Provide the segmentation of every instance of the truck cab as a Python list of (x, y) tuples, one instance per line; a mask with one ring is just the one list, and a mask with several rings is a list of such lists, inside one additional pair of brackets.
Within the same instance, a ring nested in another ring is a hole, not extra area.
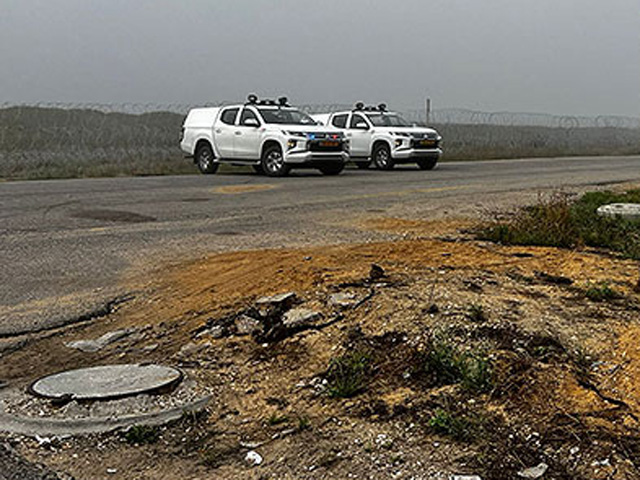
[(322, 126), (307, 114), (289, 105), (286, 99), (260, 101), (255, 95), (251, 95), (245, 104), (220, 107), (192, 109), (184, 121), (181, 149), (192, 158), (202, 173), (215, 173), (221, 163), (253, 166), (256, 171), (271, 176), (286, 176), (292, 168), (316, 168), (326, 175), (340, 174), (348, 160), (348, 142), (344, 133), (332, 127)]

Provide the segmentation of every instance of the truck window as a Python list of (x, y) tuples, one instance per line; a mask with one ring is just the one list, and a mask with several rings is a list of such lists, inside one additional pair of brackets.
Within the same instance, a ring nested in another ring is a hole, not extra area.
[(245, 125), (246, 120), (250, 119), (254, 119), (260, 123), (256, 114), (251, 110), (247, 108), (244, 108), (241, 117), (240, 121), (240, 125)]
[(332, 120), (332, 125), (337, 128), (346, 128), (348, 114), (339, 114), (339, 115), (335, 115)]
[(221, 122), (226, 124), (229, 125), (234, 125), (239, 109), (240, 108), (231, 108), (224, 111), (223, 112), (220, 118)]
[(351, 118), (350, 124), (350, 128), (353, 129), (357, 127), (355, 126), (359, 123), (364, 123), (368, 125), (368, 124), (362, 115), (358, 114), (353, 114)]

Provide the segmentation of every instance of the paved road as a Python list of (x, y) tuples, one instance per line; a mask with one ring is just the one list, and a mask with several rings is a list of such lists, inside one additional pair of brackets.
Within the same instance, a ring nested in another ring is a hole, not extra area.
[(436, 171), (424, 172), (409, 168), (388, 172), (349, 170), (339, 177), (323, 177), (311, 172), (300, 172), (289, 178), (271, 179), (250, 173), (209, 176), (156, 177), (17, 182), (0, 183), (0, 337), (40, 326), (55, 316), (70, 315), (69, 305), (85, 303), (117, 294), (122, 287), (123, 280), (159, 266), (171, 259), (189, 258), (213, 251), (368, 239), (374, 234), (355, 228), (355, 222), (364, 214), (382, 216), (397, 215), (428, 218), (448, 210), (460, 211), (484, 198), (507, 199), (524, 190), (640, 181), (640, 157), (586, 158), (444, 163)]

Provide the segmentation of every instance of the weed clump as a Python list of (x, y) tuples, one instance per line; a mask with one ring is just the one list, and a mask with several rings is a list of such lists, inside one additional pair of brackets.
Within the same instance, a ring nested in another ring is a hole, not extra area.
[(547, 199), (541, 198), (535, 205), (522, 208), (506, 219), (496, 219), (480, 230), (479, 234), (480, 238), (510, 245), (527, 245), (572, 248), (584, 246), (604, 248), (617, 252), (628, 258), (640, 259), (640, 223), (619, 218), (603, 217), (597, 214), (597, 209), (603, 205), (613, 203), (640, 203), (640, 190), (633, 190), (619, 194), (612, 192), (589, 192), (573, 202), (567, 195), (556, 194)]
[(371, 357), (369, 353), (362, 351), (356, 351), (331, 360), (327, 375), (328, 387), (328, 395), (335, 398), (350, 398), (360, 393), (365, 389), (369, 382), (371, 362)]
[(586, 297), (590, 300), (596, 302), (601, 302), (605, 301), (614, 300), (620, 298), (620, 294), (615, 290), (606, 282), (603, 282), (598, 284), (589, 284), (584, 292)]
[(479, 323), (487, 321), (488, 318), (485, 310), (483, 306), (479, 304), (470, 304), (468, 311), (467, 316), (471, 321)]

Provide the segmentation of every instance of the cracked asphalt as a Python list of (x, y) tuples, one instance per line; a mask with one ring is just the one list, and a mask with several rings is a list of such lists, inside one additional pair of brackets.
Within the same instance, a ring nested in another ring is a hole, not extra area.
[(0, 337), (7, 337), (61, 324), (131, 290), (132, 286), (167, 265), (221, 251), (384, 239), (384, 234), (358, 228), (358, 222), (367, 217), (397, 217), (423, 219), (475, 215), (484, 210), (511, 205), (549, 189), (573, 189), (640, 181), (640, 157), (595, 157), (444, 163), (429, 173), (408, 167), (389, 172), (347, 170), (340, 177), (324, 177), (313, 172), (298, 171), (288, 178), (274, 179), (247, 173), (182, 176), (61, 180), (0, 183)]

